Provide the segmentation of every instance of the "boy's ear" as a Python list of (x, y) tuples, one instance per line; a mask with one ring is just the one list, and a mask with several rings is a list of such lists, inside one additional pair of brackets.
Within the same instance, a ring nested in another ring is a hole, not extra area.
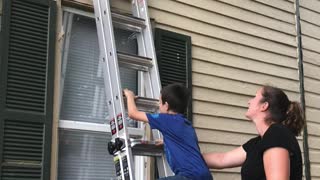
[(169, 110), (169, 105), (166, 101), (164, 105), (167, 111)]

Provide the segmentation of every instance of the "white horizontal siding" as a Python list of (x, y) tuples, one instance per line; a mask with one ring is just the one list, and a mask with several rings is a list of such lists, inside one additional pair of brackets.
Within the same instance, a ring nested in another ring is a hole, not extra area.
[[(279, 1), (275, 0), (269, 1), (258, 0), (254, 1), (222, 0), (217, 1), (207, 0), (196, 1), (190, 0), (148, 0), (150, 16), (155, 20), (156, 27), (161, 28), (191, 36), (192, 40), (193, 111), (194, 115), (193, 119), (202, 152), (219, 151), (226, 151), (241, 145), (257, 134), (254, 126), (244, 115), (247, 110), (247, 101), (254, 96), (258, 88), (265, 84), (275, 85), (285, 90), (292, 100), (299, 100), (299, 81), (297, 61), (297, 47), (295, 27), (294, 4), (289, 1)], [(240, 179), (240, 168), (222, 170), (213, 170), (214, 178), (219, 179)], [(299, 142), (302, 146), (301, 137)]]
[(300, 0), (301, 29), (302, 37), (303, 56), (304, 64), (305, 86), (306, 112), (308, 132), (308, 140), (310, 151), (309, 150), (310, 157), (311, 173), (312, 179), (319, 179), (320, 175), (320, 119), (319, 121), (320, 113), (320, 0)]

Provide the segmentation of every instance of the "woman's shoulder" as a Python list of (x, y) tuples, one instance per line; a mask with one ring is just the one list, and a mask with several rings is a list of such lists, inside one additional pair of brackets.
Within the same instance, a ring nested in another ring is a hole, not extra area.
[(265, 137), (272, 136), (270, 137), (275, 138), (277, 137), (279, 138), (284, 137), (288, 137), (286, 138), (293, 136), (294, 138), (294, 134), (290, 131), (290, 129), (284, 125), (280, 123), (275, 123), (271, 125), (270, 126), (266, 132), (265, 133), (263, 137)]
[(261, 137), (259, 136), (255, 136), (257, 137), (254, 137), (248, 140), (247, 142), (242, 145), (243, 149), (247, 152), (249, 151), (257, 145), (257, 144), (261, 139)]
[(290, 149), (292, 149), (292, 144), (296, 144), (298, 142), (297, 141), (294, 135), (285, 125), (281, 124), (272, 124), (265, 133), (262, 138), (262, 150), (263, 150), (274, 147), (282, 147), (289, 150)]

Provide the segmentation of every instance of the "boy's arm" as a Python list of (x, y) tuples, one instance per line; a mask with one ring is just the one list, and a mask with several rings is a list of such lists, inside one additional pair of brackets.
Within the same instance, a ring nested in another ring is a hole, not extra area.
[(127, 99), (127, 103), (128, 115), (131, 119), (144, 122), (148, 122), (148, 120), (147, 116), (145, 112), (139, 111), (138, 110), (135, 103), (135, 96), (132, 91), (128, 90), (129, 89), (124, 89), (124, 95), (125, 95)]

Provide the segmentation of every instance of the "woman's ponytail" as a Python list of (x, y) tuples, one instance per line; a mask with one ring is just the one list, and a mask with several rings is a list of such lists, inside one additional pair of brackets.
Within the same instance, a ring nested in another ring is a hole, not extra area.
[(305, 117), (304, 112), (302, 108), (298, 102), (294, 101), (292, 102), (291, 102), (288, 108), (287, 113), (286, 119), (283, 122), (282, 120), (282, 124), (283, 124), (289, 128), (295, 135), (296, 136), (300, 135), (301, 131), (303, 128), (305, 124)]

